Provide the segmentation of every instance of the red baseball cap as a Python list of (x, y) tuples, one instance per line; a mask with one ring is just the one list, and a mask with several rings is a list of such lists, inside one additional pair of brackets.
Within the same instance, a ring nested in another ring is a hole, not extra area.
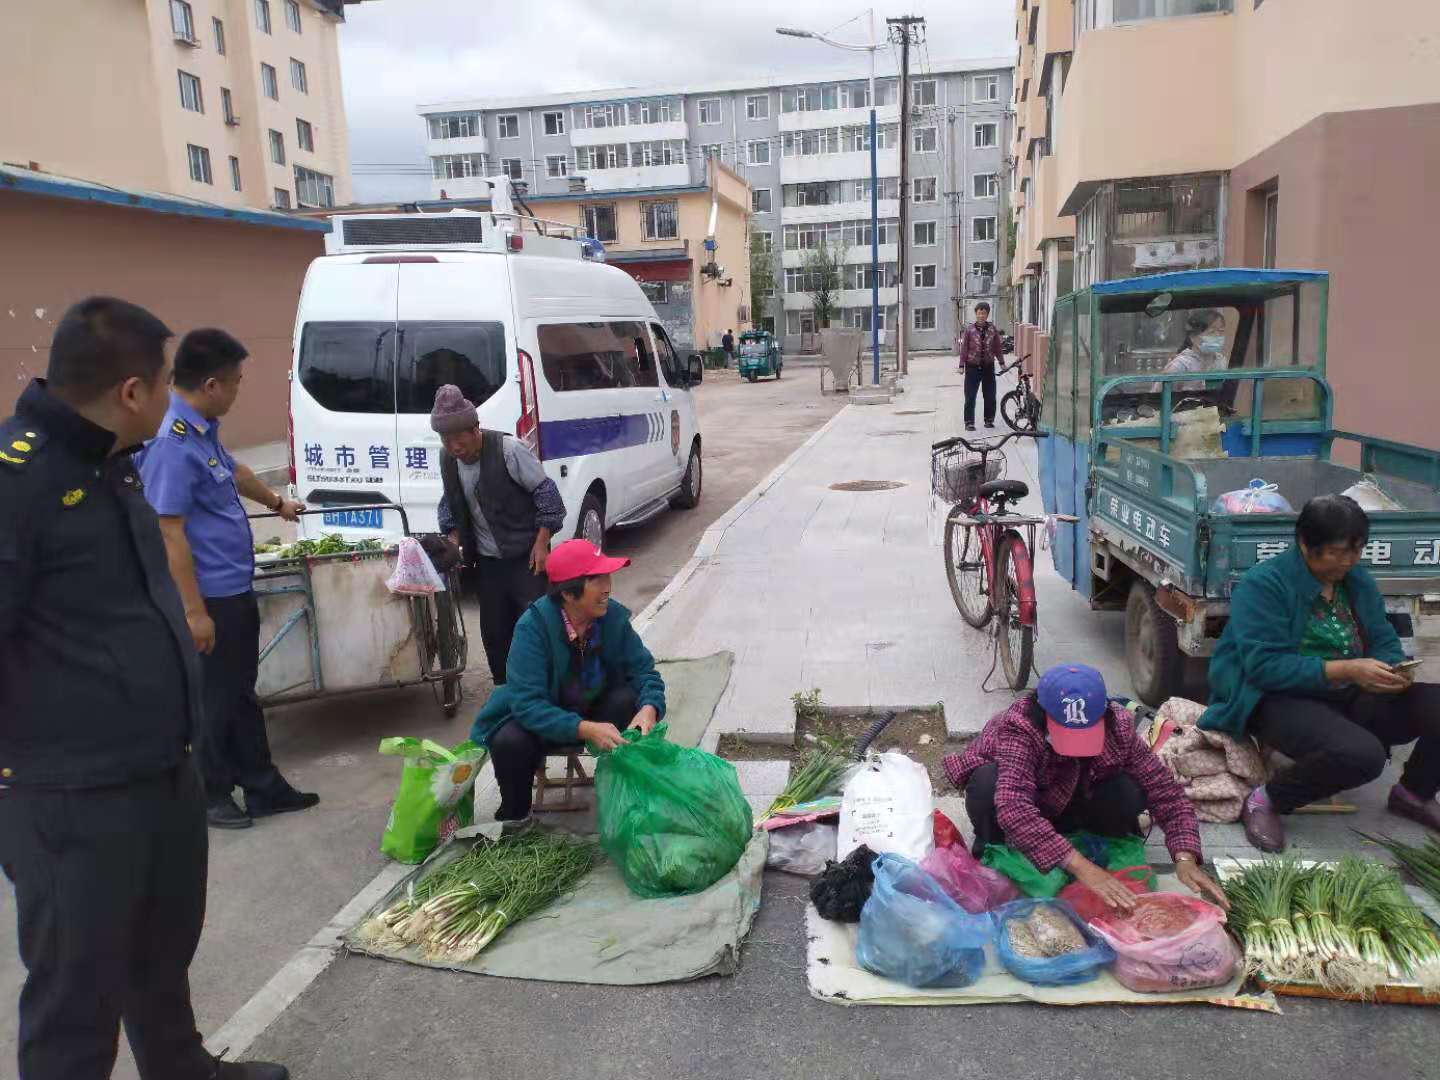
[(572, 539), (559, 544), (550, 552), (546, 564), (547, 575), (551, 583), (555, 584), (589, 576), (608, 574), (630, 565), (630, 559), (621, 557), (607, 557), (596, 547), (584, 539)]

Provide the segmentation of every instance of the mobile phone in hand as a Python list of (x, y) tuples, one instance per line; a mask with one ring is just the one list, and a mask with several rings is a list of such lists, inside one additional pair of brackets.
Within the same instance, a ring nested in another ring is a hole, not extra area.
[(1412, 670), (1424, 663), (1424, 658), (1415, 658), (1402, 661), (1391, 666), (1392, 671), (1398, 673)]

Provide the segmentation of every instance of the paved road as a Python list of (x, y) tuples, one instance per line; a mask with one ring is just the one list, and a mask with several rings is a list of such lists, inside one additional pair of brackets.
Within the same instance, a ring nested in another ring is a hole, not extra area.
[[(271, 713), (271, 743), (276, 758), (293, 783), (323, 795), (321, 807), (303, 814), (268, 820), (242, 833), (212, 833), (209, 907), (205, 931), (191, 975), (199, 1029), (214, 1032), (386, 864), (376, 849), (396, 783), (398, 764), (374, 753), (380, 737), (410, 734), (452, 744), (465, 737), (474, 703), (482, 701), (492, 687), (471, 610), (471, 671), (465, 682), (469, 703), (455, 720), (445, 720), (428, 689), (399, 690), (297, 705)], [(845, 399), (817, 394), (817, 369), (795, 363), (781, 382), (740, 383), (733, 371), (710, 372), (697, 393), (704, 441), (705, 479), (701, 505), (694, 511), (668, 513), (642, 527), (614, 534), (613, 549), (634, 559), (637, 565), (617, 576), (617, 598), (638, 611), (690, 557), (700, 533), (837, 411)], [(0, 1080), (15, 1076), (16, 1001), (24, 973), (15, 950), (13, 892), (0, 888), (0, 1001)], [(123, 1039), (117, 1077), (135, 1076)]]

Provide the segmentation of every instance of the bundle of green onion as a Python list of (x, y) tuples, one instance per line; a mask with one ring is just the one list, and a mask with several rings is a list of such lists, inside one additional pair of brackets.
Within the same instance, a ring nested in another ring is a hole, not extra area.
[(1440, 839), (1433, 835), (1427, 835), (1421, 846), (1407, 845), (1388, 836), (1373, 836), (1363, 833), (1358, 834), (1385, 848), (1409, 874), (1421, 888), (1436, 900), (1440, 902)]
[(1422, 913), (1406, 895), (1395, 873), (1384, 865), (1348, 855), (1337, 863), (1306, 867), (1293, 856), (1256, 862), (1224, 884), (1232, 909), (1228, 924), (1244, 941), (1247, 970), (1283, 981), (1316, 982), (1335, 991), (1367, 995), (1386, 982), (1413, 981), (1428, 993), (1440, 993), (1440, 943)]
[(792, 807), (807, 802), (829, 792), (848, 768), (855, 763), (838, 746), (822, 745), (814, 750), (801, 761), (798, 768), (793, 770), (783, 791), (770, 805), (761, 820), (772, 817)]
[(404, 897), (367, 922), (360, 932), (361, 939), (381, 950), (398, 951), (418, 946), (430, 960), (458, 963), (471, 961), (507, 927), (523, 920), (572, 890), (595, 864), (598, 848), (594, 841), (559, 833), (532, 830), (491, 841), (482, 838), (470, 851), (411, 882)]

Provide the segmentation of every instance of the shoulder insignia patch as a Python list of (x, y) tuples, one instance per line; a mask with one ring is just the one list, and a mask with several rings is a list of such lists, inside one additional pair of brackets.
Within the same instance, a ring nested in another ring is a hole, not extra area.
[(65, 492), (62, 496), (61, 502), (67, 508), (76, 506), (85, 498), (87, 493), (84, 489), (76, 488)]
[(170, 429), (173, 434), (180, 437), (184, 437), (188, 432), (188, 427), (183, 419), (176, 419), (172, 424)]
[(6, 421), (0, 422), (0, 463), (16, 467), (28, 464), (45, 443), (46, 437), (43, 432), (27, 426), (18, 417), (13, 417)]

